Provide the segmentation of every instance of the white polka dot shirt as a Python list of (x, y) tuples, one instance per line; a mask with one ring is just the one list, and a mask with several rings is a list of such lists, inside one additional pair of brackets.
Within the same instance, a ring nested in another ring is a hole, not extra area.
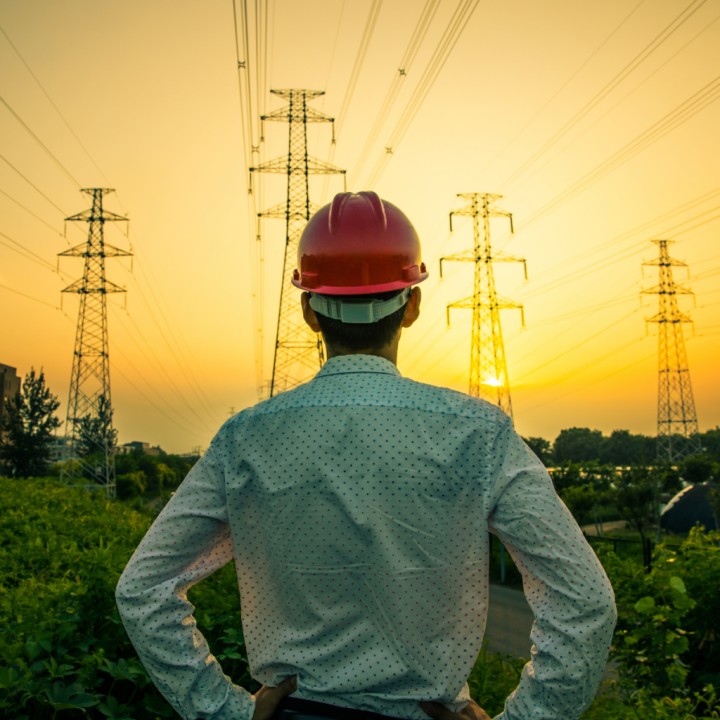
[(531, 657), (501, 719), (576, 718), (594, 695), (604, 669), (615, 620), (614, 598), (607, 577), (569, 512), (558, 498), (545, 469), (512, 428), (509, 418), (492, 405), (464, 394), (404, 379), (391, 362), (369, 355), (332, 357), (311, 382), (237, 414), (225, 424), (154, 523), (127, 566), (116, 590), (122, 619), (141, 659), (162, 692), (183, 718), (250, 719), (254, 706), (252, 696), (225, 676), (194, 623), (186, 590), (225, 564), (234, 560), (241, 597), (241, 618), (252, 677), (273, 686), (289, 675), (297, 675), (298, 697), (405, 718), (426, 719), (417, 701), (438, 700), (458, 710), (469, 697), (466, 680), (483, 642), (488, 601), (488, 531), (502, 539), (523, 574), (525, 592), (536, 619), (527, 648)]

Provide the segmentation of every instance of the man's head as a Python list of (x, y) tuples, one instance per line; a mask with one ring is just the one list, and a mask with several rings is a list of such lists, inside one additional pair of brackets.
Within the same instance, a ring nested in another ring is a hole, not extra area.
[(428, 274), (420, 256), (420, 243), (416, 232), (409, 220), (397, 207), (380, 199), (374, 192), (338, 193), (330, 204), (320, 209), (309, 221), (301, 237), (298, 250), (298, 268), (294, 273), (292, 283), (306, 291), (302, 300), (305, 319), (314, 331), (322, 332), (331, 355), (358, 352), (383, 354), (382, 349), (397, 342), (401, 328), (410, 326), (419, 314), (420, 291), (411, 287), (427, 278)]

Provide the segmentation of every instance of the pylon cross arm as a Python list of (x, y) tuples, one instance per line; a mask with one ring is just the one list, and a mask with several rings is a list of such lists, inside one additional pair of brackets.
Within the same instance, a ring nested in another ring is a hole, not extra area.
[(94, 213), (93, 209), (89, 209), (69, 217), (65, 218), (65, 222), (82, 222), (115, 221), (120, 221), (129, 222), (129, 218), (103, 209), (99, 216)]

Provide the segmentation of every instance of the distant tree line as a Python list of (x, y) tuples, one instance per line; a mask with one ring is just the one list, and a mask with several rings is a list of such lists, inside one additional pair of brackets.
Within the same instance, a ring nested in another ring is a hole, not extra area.
[[(677, 467), (659, 467), (656, 461), (656, 438), (623, 430), (615, 430), (607, 436), (595, 429), (574, 427), (561, 430), (553, 442), (537, 437), (525, 438), (528, 444), (550, 471), (558, 492), (581, 524), (600, 523), (607, 519), (622, 517), (643, 537), (657, 521), (658, 508), (686, 483), (717, 482), (720, 477), (720, 426), (699, 435), (703, 454), (688, 457)], [(52, 466), (51, 451), (60, 421), (55, 415), (60, 403), (46, 386), (42, 368), (38, 374), (32, 368), (24, 379), (20, 392), (6, 401), (3, 426), (0, 430), (0, 474), (23, 477), (57, 474), (59, 465)], [(121, 499), (162, 497), (177, 487), (197, 459), (163, 454), (153, 456), (136, 449), (132, 453), (115, 455), (117, 495)], [(116, 444), (117, 433), (112, 427), (112, 408), (101, 402), (97, 415), (80, 419), (78, 427), (78, 450), (81, 457), (92, 461), (93, 454)], [(716, 512), (720, 518), (720, 504)]]
[[(655, 465), (657, 454), (657, 441), (655, 437), (641, 434), (635, 434), (623, 429), (612, 431), (607, 437), (599, 430), (587, 428), (574, 427), (561, 430), (553, 443), (541, 437), (525, 437), (527, 443), (545, 465), (550, 467), (567, 463), (581, 463), (594, 462), (616, 466)], [(720, 427), (698, 434), (703, 451), (702, 455), (711, 462), (720, 463)]]
[[(60, 402), (46, 385), (43, 371), (37, 372), (32, 367), (23, 380), (20, 391), (6, 400), (0, 432), (0, 474), (12, 477), (39, 477), (59, 474), (60, 463), (53, 463), (52, 454), (53, 447), (57, 442), (56, 431), (62, 423), (56, 414)], [(141, 496), (154, 497), (173, 490), (181, 481), (198, 458), (165, 454), (149, 455), (139, 451), (115, 455), (116, 480), (118, 497), (125, 499)], [(85, 465), (92, 466), (95, 456), (116, 449), (118, 432), (112, 427), (113, 408), (101, 397), (97, 413), (78, 419), (76, 454)]]
[(595, 526), (595, 534), (603, 535), (603, 522), (611, 520), (624, 520), (629, 528), (638, 534), (644, 545), (652, 534), (658, 535), (661, 508), (680, 490), (687, 485), (709, 483), (711, 505), (715, 518), (720, 518), (720, 427), (699, 434), (702, 454), (688, 455), (674, 467), (657, 462), (656, 455), (657, 441), (654, 437), (617, 430), (606, 436), (600, 430), (575, 427), (561, 430), (553, 443), (538, 437), (525, 438), (528, 445), (548, 468), (557, 491), (581, 526)]
[(151, 455), (144, 453), (140, 448), (128, 454), (117, 455), (115, 459), (116, 481), (116, 490), (118, 499), (128, 499), (138, 497), (162, 497), (177, 487), (187, 474), (196, 461), (197, 457), (180, 456), (162, 453), (158, 455)]

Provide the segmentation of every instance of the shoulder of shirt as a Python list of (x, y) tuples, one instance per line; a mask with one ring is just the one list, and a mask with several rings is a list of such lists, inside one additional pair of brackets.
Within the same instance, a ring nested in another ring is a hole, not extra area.
[(238, 429), (257, 417), (316, 407), (391, 407), (412, 411), (476, 419), (488, 424), (502, 426), (512, 423), (510, 418), (498, 407), (483, 399), (474, 397), (462, 392), (441, 386), (424, 383), (400, 376), (387, 374), (383, 377), (396, 388), (386, 402), (376, 400), (364, 402), (348, 401), (347, 397), (341, 394), (335, 395), (319, 392), (315, 378), (295, 388), (272, 397), (243, 410), (224, 423), (223, 428)]

